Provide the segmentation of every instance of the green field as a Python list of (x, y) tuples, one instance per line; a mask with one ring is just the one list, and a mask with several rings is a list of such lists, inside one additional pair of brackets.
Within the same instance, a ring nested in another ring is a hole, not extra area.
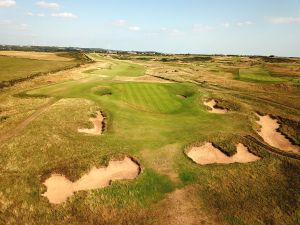
[[(172, 224), (173, 218), (181, 222), (182, 216), (195, 217), (195, 224), (227, 224), (231, 225), (286, 224), (296, 224), (300, 221), (299, 180), (300, 165), (298, 160), (271, 153), (261, 145), (250, 141), (246, 136), (250, 135), (259, 139), (256, 133), (255, 112), (270, 113), (287, 118), (296, 123), (300, 115), (300, 109), (297, 109), (298, 99), (289, 100), (292, 95), (299, 96), (298, 89), (292, 89), (288, 92), (269, 83), (268, 90), (264, 91), (254, 83), (250, 90), (248, 83), (236, 80), (221, 71), (205, 73), (206, 83), (189, 82), (205, 78), (194, 64), (167, 65), (159, 60), (153, 64), (115, 60), (100, 54), (92, 54), (91, 58), (97, 61), (88, 68), (82, 68), (82, 72), (86, 77), (78, 79), (78, 73), (71, 80), (66, 71), (66, 79), (49, 84), (46, 78), (40, 77), (23, 87), (15, 86), (2, 91), (3, 110), (1, 115), (7, 116), (1, 125), (5, 133), (16, 132), (13, 137), (2, 141), (0, 149), (0, 223), (9, 224)], [(114, 182), (106, 188), (78, 192), (61, 205), (51, 205), (46, 198), (41, 195), (46, 190), (43, 181), (53, 173), (61, 173), (74, 182), (93, 167), (106, 165), (111, 158), (119, 158), (125, 155), (133, 157), (140, 163), (142, 172), (135, 180)], [(200, 166), (191, 161), (184, 153), (188, 147), (208, 141), (212, 142), (229, 155), (235, 154), (235, 145), (241, 142), (262, 159), (253, 163), (241, 164)], [(99, 109), (106, 115), (106, 129), (102, 136), (88, 136), (77, 132), (77, 128), (90, 126), (89, 117)], [(141, 79), (150, 65), (158, 69), (151, 72), (169, 78), (170, 74), (165, 72), (167, 67), (176, 72), (176, 78), (187, 75), (181, 71), (191, 68), (189, 81), (163, 83), (163, 79), (155, 81)], [(212, 114), (202, 102), (211, 97), (232, 110), (226, 114)], [(24, 120), (23, 114), (29, 115), (42, 109), (44, 104), (50, 104), (20, 132), (15, 127)], [(121, 77), (141, 78), (135, 81), (121, 81), (116, 78)], [(252, 79), (261, 75), (257, 68), (253, 68)], [(23, 105), (31, 108), (21, 107), (12, 112), (11, 105)], [(285, 130), (293, 129), (287, 123)], [(241, 72), (247, 75), (249, 70)]]
[(259, 67), (252, 67), (254, 68), (241, 69), (239, 70), (239, 74), (236, 78), (236, 79), (244, 81), (256, 82), (267, 83), (274, 83), (287, 82), (288, 80), (288, 78), (275, 77), (271, 76), (270, 72), (266, 69)]

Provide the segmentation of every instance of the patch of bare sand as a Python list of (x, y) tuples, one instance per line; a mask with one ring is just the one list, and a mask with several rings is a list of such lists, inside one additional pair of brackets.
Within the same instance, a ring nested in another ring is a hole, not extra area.
[(58, 61), (70, 61), (74, 59), (70, 58), (59, 56), (54, 53), (38, 52), (20, 51), (0, 51), (0, 55), (3, 56), (7, 56), (21, 58), (35, 59), (39, 60)]
[(241, 143), (237, 145), (237, 153), (231, 157), (230, 157), (226, 155), (218, 149), (213, 146), (212, 143), (206, 143), (199, 147), (193, 147), (187, 152), (187, 156), (197, 163), (197, 164), (204, 165), (217, 163), (218, 164), (229, 164), (237, 162), (238, 163), (246, 163), (256, 161), (260, 159), (260, 158), (249, 152), (247, 147), (242, 144)]
[(269, 115), (264, 116), (256, 115), (259, 117), (259, 121), (256, 122), (261, 126), (261, 130), (258, 133), (263, 139), (265, 142), (274, 147), (285, 151), (297, 153), (300, 153), (300, 147), (292, 144), (286, 137), (276, 130), (280, 127), (280, 126), (276, 119), (272, 119)]
[(226, 109), (222, 109), (215, 106), (217, 106), (217, 102), (213, 99), (209, 101), (206, 101), (205, 100), (204, 105), (208, 106), (211, 110), (209, 111), (212, 113), (220, 114), (224, 114), (228, 112)]
[(92, 117), (88, 120), (93, 123), (94, 127), (90, 129), (86, 128), (87, 129), (83, 129), (79, 128), (78, 131), (80, 133), (84, 133), (92, 135), (101, 135), (102, 133), (104, 121), (104, 117), (100, 111), (97, 111), (96, 113), (96, 117)]
[(42, 195), (48, 198), (49, 202), (55, 204), (59, 204), (64, 202), (77, 191), (97, 189), (105, 187), (110, 185), (111, 181), (122, 180), (130, 180), (134, 179), (139, 175), (140, 171), (139, 165), (129, 158), (125, 156), (125, 159), (118, 161), (110, 161), (108, 166), (105, 168), (99, 168), (93, 167), (90, 172), (84, 175), (78, 180), (76, 182), (72, 182), (62, 175), (57, 174), (53, 174), (43, 183), (47, 187), (47, 191)]

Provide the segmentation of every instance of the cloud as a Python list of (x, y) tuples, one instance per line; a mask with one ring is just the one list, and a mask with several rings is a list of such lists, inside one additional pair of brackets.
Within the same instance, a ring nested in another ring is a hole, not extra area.
[(192, 29), (194, 33), (195, 32), (208, 32), (213, 30), (214, 29), (213, 27), (201, 24), (195, 24)]
[(182, 30), (176, 29), (170, 29), (172, 30), (167, 30), (169, 35), (172, 36), (180, 36), (184, 35), (184, 32), (180, 31)]
[(120, 19), (119, 20), (113, 21), (113, 25), (116, 26), (122, 27), (126, 26), (128, 22), (126, 20)]
[(50, 2), (43, 1), (39, 1), (35, 4), (38, 6), (42, 8), (55, 9), (59, 9), (61, 7), (58, 3)]
[(16, 5), (16, 1), (14, 0), (0, 0), (0, 7), (11, 7)]
[(28, 30), (29, 26), (28, 24), (24, 23), (20, 24), (10, 20), (0, 20), (0, 27), (4, 26), (5, 30)]
[(27, 30), (28, 26), (28, 24), (21, 24), (20, 27), (21, 30)]
[(29, 16), (34, 17), (35, 16), (39, 17), (43, 17), (46, 15), (42, 13), (39, 13), (35, 14), (31, 12), (27, 12), (26, 15)]
[(78, 17), (72, 13), (66, 12), (63, 13), (55, 13), (51, 14), (52, 17), (56, 17), (65, 18), (74, 19)]
[(131, 26), (130, 25), (129, 30), (134, 31), (139, 31), (142, 29), (140, 27), (136, 26)]
[(241, 27), (253, 25), (254, 23), (250, 21), (247, 21), (243, 22), (239, 22), (238, 21), (237, 26)]
[(180, 36), (185, 35), (183, 34), (185, 33), (180, 30), (176, 28), (171, 29), (171, 28), (162, 27), (161, 29), (160, 27), (160, 33), (162, 33), (166, 34), (170, 36)]
[(285, 24), (300, 23), (300, 17), (270, 17), (272, 18), (268, 18), (269, 22), (273, 24)]
[(230, 23), (227, 22), (220, 25), (225, 28), (229, 28), (230, 27)]
[(10, 20), (0, 20), (0, 25), (8, 25), (12, 24), (12, 21)]

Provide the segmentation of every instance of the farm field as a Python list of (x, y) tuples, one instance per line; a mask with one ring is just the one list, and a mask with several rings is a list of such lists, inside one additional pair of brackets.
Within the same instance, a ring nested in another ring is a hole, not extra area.
[[(0, 56), (0, 81), (6, 81), (29, 76), (36, 73), (49, 73), (0, 89), (0, 224), (227, 224), (231, 225), (286, 224), (300, 224), (300, 219), (300, 138), (300, 59), (229, 56), (148, 55), (86, 54), (80, 58), (73, 56), (73, 61), (58, 61), (55, 57), (48, 61), (42, 53), (43, 59), (31, 59), (24, 53), (22, 57)], [(61, 190), (68, 190), (71, 194), (62, 197), (62, 201), (52, 202), (47, 197), (51, 189), (48, 185), (53, 176), (57, 178), (54, 187), (59, 187), (53, 195), (62, 196)], [(260, 131), (267, 131), (274, 127), (273, 131), (281, 141), (278, 145), (267, 132), (266, 139)], [(189, 157), (190, 150), (198, 151), (204, 149), (205, 164), (197, 164), (198, 159), (203, 160), (203, 154), (195, 154), (193, 159)], [(270, 115), (269, 123), (259, 123), (260, 116)], [(91, 174), (105, 180), (97, 183)], [(101, 130), (96, 134), (92, 134), (97, 128)], [(90, 130), (89, 134), (79, 130)], [(230, 164), (221, 163), (225, 159)], [(112, 171), (108, 176), (104, 171)], [(244, 147), (241, 152), (238, 146)], [(130, 166), (124, 163), (130, 161)]]
[(4, 51), (0, 51), (0, 62), (1, 66), (0, 75), (0, 85), (5, 86), (17, 82), (18, 80), (22, 80), (47, 73), (56, 72), (65, 69), (69, 69), (82, 64), (82, 59), (75, 58), (69, 55), (67, 57), (59, 56), (54, 53), (36, 53), (32, 52)]

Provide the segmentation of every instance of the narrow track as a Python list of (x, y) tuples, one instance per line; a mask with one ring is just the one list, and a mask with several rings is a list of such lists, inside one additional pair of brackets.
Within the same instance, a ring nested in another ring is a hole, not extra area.
[(32, 114), (24, 120), (14, 128), (9, 131), (4, 135), (0, 137), (0, 141), (1, 145), (6, 141), (13, 137), (17, 136), (18, 134), (24, 130), (27, 126), (44, 112), (52, 105), (57, 101), (54, 98), (50, 100), (50, 101), (39, 108)]

